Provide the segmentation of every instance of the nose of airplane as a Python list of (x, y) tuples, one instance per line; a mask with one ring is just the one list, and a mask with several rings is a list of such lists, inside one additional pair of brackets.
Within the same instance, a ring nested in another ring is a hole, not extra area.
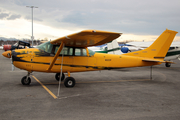
[(2, 56), (9, 58), (11, 58), (11, 51), (7, 51), (1, 54), (4, 55)]

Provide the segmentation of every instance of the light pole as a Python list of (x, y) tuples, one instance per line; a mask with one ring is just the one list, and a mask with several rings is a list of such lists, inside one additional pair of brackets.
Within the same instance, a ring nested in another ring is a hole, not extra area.
[(32, 43), (32, 48), (33, 46), (33, 42), (34, 38), (33, 33), (33, 8), (37, 8), (39, 7), (31, 6), (25, 6), (31, 8), (32, 8), (32, 37), (31, 35)]

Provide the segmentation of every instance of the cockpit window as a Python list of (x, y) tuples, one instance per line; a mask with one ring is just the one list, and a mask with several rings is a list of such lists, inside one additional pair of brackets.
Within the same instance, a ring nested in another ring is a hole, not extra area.
[(51, 53), (52, 51), (53, 45), (49, 42), (45, 42), (47, 43), (44, 43), (36, 47), (48, 53)]

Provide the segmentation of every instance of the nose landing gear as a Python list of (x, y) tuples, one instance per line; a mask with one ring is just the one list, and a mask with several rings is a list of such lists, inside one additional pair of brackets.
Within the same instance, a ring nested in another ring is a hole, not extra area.
[(27, 76), (25, 76), (21, 79), (21, 83), (24, 85), (29, 85), (31, 83), (30, 72), (28, 72)]

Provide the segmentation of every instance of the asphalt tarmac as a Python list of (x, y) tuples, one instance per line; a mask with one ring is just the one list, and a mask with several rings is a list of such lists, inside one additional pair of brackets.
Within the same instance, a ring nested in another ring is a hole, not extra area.
[[(21, 78), (27, 74), (27, 72), (17, 68), (13, 71), (11, 71), (11, 60), (0, 55), (0, 119), (3, 120), (71, 120), (145, 120), (180, 120), (180, 61), (175, 59), (176, 64), (173, 64), (170, 68), (166, 68), (164, 64), (157, 66), (153, 66), (152, 73), (152, 81), (150, 78), (150, 67), (144, 67), (120, 69), (115, 70), (97, 71), (90, 72), (72, 73), (71, 76), (75, 78), (77, 83), (74, 88), (66, 88), (62, 83), (60, 87), (60, 95), (58, 96), (58, 83), (55, 79), (55, 73), (45, 73), (33, 72), (33, 76), (31, 78), (32, 83), (28, 86), (21, 85)], [(0, 50), (1, 55), (4, 50)]]

